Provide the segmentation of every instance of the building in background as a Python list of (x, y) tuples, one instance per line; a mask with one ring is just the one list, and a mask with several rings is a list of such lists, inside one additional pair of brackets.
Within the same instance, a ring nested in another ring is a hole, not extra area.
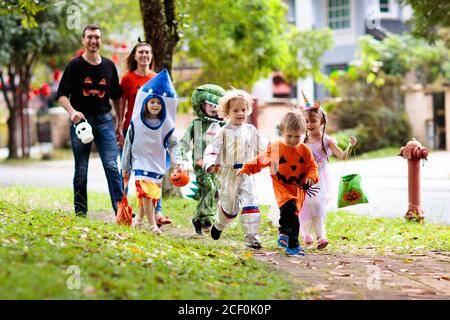
[[(357, 57), (358, 43), (358, 37), (369, 34), (380, 40), (390, 33), (400, 34), (410, 29), (407, 24), (412, 15), (411, 7), (401, 5), (397, 0), (282, 0), (288, 5), (288, 11), (286, 17), (289, 23), (293, 24), (300, 30), (317, 30), (328, 28), (333, 30), (334, 46), (321, 57), (321, 72), (328, 75), (335, 70), (343, 70)], [(288, 109), (295, 106), (301, 94), (302, 89), (310, 100), (323, 99), (329, 95), (323, 86), (314, 82), (313, 78), (299, 79), (295, 84), (287, 84), (279, 72), (275, 71), (266, 79), (262, 79), (255, 84), (252, 92), (258, 101), (258, 128), (271, 137), (277, 134), (276, 126), (283, 114), (282, 109)]]
[[(412, 15), (411, 7), (401, 5), (395, 0), (283, 0), (289, 7), (286, 18), (290, 24), (295, 24), (299, 30), (318, 30), (326, 28), (333, 29), (334, 46), (321, 57), (322, 73), (329, 75), (334, 70), (344, 70), (350, 62), (356, 59), (358, 38), (363, 35), (370, 34), (381, 41), (388, 33), (400, 34), (410, 29), (407, 24)], [(263, 79), (255, 85), (254, 94), (262, 103), (269, 101), (273, 98), (279, 98), (279, 73), (275, 72), (267, 79)], [(300, 96), (300, 90), (303, 90), (310, 99), (322, 99), (328, 95), (322, 85), (314, 83), (312, 78), (298, 79), (296, 84), (291, 84), (290, 98), (296, 98)]]

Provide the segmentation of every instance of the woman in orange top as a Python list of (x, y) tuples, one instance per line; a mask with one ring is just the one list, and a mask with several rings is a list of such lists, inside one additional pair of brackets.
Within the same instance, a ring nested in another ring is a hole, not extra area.
[(126, 60), (128, 72), (123, 75), (120, 84), (123, 90), (123, 93), (121, 105), (121, 113), (118, 117), (120, 132), (116, 132), (117, 135), (121, 136), (122, 146), (123, 144), (123, 139), (126, 134), (131, 118), (137, 93), (140, 87), (153, 78), (157, 74), (152, 69), (154, 64), (151, 45), (144, 42), (140, 42), (134, 46), (134, 47)]
[(280, 132), (283, 138), (282, 140), (269, 145), (266, 151), (260, 154), (250, 162), (246, 163), (237, 175), (248, 174), (254, 174), (262, 170), (264, 167), (271, 166), (271, 175), (275, 194), (278, 205), (280, 209), (279, 232), (278, 244), (286, 249), (286, 254), (296, 256), (304, 256), (305, 252), (299, 244), (299, 226), (298, 215), (303, 205), (306, 193), (310, 186), (318, 182), (318, 168), (311, 151), (304, 143), (300, 143), (302, 137), (306, 131), (306, 124), (302, 115), (298, 112), (291, 111), (287, 113), (283, 118), (280, 125)]
[[(128, 72), (123, 75), (120, 84), (123, 90), (121, 105), (121, 113), (118, 117), (118, 121), (119, 125), (116, 134), (120, 149), (122, 149), (124, 141), (131, 119), (138, 89), (154, 77), (157, 74), (152, 70), (154, 66), (154, 62), (151, 45), (145, 42), (138, 42), (133, 48), (131, 52), (126, 59)], [(171, 223), (170, 217), (164, 217), (161, 213), (162, 199), (160, 196), (155, 211), (158, 225)], [(120, 154), (122, 154), (122, 150), (120, 150)]]

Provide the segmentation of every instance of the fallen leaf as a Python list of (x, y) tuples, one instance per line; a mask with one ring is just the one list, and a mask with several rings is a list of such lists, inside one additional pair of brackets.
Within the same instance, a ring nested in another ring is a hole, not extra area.
[(336, 269), (342, 269), (345, 267), (343, 265), (339, 265), (334, 268)]
[(117, 235), (116, 233), (116, 238), (121, 239), (119, 240), (124, 240), (130, 237), (129, 236), (129, 235), (125, 233), (124, 234), (118, 233)]
[(329, 271), (330, 274), (342, 277), (350, 277), (351, 275), (352, 274), (346, 273), (337, 272)]
[(129, 246), (125, 247), (126, 249), (135, 253), (137, 253), (143, 255), (145, 254), (145, 252), (136, 247), (132, 246)]
[(402, 288), (401, 291), (406, 293), (410, 293), (421, 294), (423, 293), (423, 290), (415, 288)]
[(400, 272), (404, 273), (405, 272), (409, 270), (407, 269), (400, 269)]
[(313, 287), (316, 291), (330, 291), (329, 286), (320, 283), (318, 284), (317, 285)]
[(432, 277), (435, 279), (442, 280), (446, 280), (450, 281), (450, 277), (449, 276), (441, 275), (437, 275)]
[(258, 255), (267, 256), (275, 255), (279, 253), (277, 252), (261, 252), (263, 253), (259, 253)]
[(384, 283), (386, 286), (390, 286), (394, 287), (398, 285), (398, 284), (391, 282), (386, 282)]
[(332, 300), (336, 298), (336, 295), (328, 294), (330, 295), (323, 295), (321, 296), (323, 299)]

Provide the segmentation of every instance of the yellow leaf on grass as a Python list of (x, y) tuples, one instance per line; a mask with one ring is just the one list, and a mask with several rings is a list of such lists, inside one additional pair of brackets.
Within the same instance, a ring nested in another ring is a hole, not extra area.
[(133, 246), (127, 246), (126, 249), (135, 253), (142, 254), (140, 255), (145, 255), (145, 252), (138, 248)]

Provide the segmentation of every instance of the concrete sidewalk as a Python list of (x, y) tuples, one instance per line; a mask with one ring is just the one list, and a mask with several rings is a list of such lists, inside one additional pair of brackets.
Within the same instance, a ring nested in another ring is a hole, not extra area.
[[(342, 208), (346, 211), (374, 216), (403, 217), (408, 207), (408, 200), (407, 161), (400, 157), (391, 157), (366, 160), (339, 162), (330, 164), (330, 173), (332, 178), (335, 196), (330, 207), (331, 212), (337, 210), (336, 204), (336, 195), (341, 174), (360, 173), (364, 189), (369, 199), (369, 203)], [(421, 170), (422, 207), (426, 215), (426, 222), (432, 222), (450, 224), (450, 152), (432, 152)], [(66, 160), (62, 161), (44, 161), (34, 164), (24, 166), (10, 165), (0, 165), (0, 185), (5, 186), (12, 185), (72, 188), (73, 168), (73, 160)], [(90, 160), (88, 176), (88, 190), (108, 193), (107, 184), (102, 165), (100, 159), (93, 154)], [(261, 173), (255, 175), (257, 190), (261, 204), (276, 204), (268, 169)], [(134, 184), (130, 184), (130, 195), (135, 193)]]

